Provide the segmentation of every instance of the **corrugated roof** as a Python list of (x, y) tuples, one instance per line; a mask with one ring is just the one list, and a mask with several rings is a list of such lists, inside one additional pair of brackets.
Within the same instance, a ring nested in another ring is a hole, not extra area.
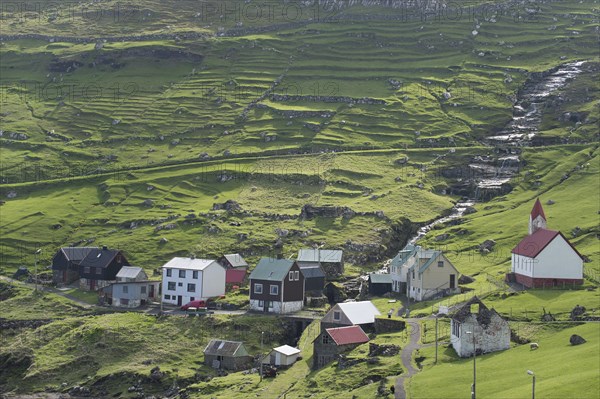
[(64, 254), (67, 260), (78, 262), (85, 258), (90, 251), (99, 248), (97, 247), (64, 247), (60, 249)]
[(513, 249), (512, 253), (524, 256), (531, 258), (535, 258), (538, 254), (558, 236), (561, 236), (580, 258), (584, 258), (560, 231), (557, 231), (540, 228), (532, 234), (524, 237)]
[(345, 327), (333, 328), (326, 329), (326, 331), (331, 337), (337, 345), (358, 344), (369, 342), (369, 339), (359, 325)]
[(357, 302), (340, 303), (335, 306), (338, 306), (350, 321), (351, 323), (356, 325), (363, 324), (374, 323), (375, 316), (381, 315), (377, 308), (373, 305), (371, 301), (361, 301)]
[(413, 244), (408, 244), (401, 250), (398, 253), (392, 260), (390, 266), (400, 266), (405, 263), (412, 254), (416, 251), (421, 249), (421, 247), (412, 245)]
[(382, 274), (372, 273), (368, 275), (372, 283), (377, 284), (392, 284), (392, 279), (390, 274)]
[(207, 267), (213, 263), (219, 263), (214, 260), (202, 259), (189, 258), (175, 257), (168, 262), (162, 266), (163, 268), (174, 269), (199, 270), (203, 270)]
[(227, 254), (222, 257), (226, 258), (232, 267), (243, 267), (248, 266), (248, 264), (242, 256), (238, 254)]
[(208, 344), (204, 350), (204, 354), (207, 355), (231, 356), (235, 356), (235, 355), (238, 350), (243, 344), (242, 342), (222, 340), (212, 339)]
[(273, 348), (273, 350), (281, 353), (287, 356), (289, 356), (300, 353), (300, 350), (296, 348), (292, 347), (288, 345), (284, 345), (279, 347)]
[(141, 267), (125, 266), (123, 266), (119, 271), (116, 276), (118, 278), (135, 278), (143, 271)]
[(294, 263), (295, 260), (269, 258), (262, 258), (250, 275), (250, 279), (277, 281), (282, 281), (287, 275)]
[(316, 266), (310, 266), (312, 267), (308, 267), (300, 268), (300, 269), (305, 278), (318, 278), (325, 277), (325, 274), (321, 268), (322, 267)]
[(301, 262), (320, 262), (324, 263), (341, 262), (343, 255), (343, 250), (335, 250), (313, 249), (300, 249), (299, 251), (297, 260)]
[(541, 215), (543, 219), (546, 219), (541, 202), (540, 201), (538, 197), (530, 214), (532, 220), (536, 218), (537, 216)]

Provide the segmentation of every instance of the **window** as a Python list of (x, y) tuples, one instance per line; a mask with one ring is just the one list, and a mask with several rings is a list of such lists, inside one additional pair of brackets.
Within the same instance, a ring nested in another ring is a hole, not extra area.
[(98, 268), (100, 267), (96, 268), (95, 269), (95, 274), (100, 275), (102, 272), (102, 268)]
[(289, 281), (293, 281), (294, 277), (294, 273), (295, 272), (291, 271), (289, 273)]
[(258, 283), (255, 283), (254, 286), (254, 293), (257, 294), (262, 294), (263, 292), (263, 288), (262, 284)]
[(270, 294), (273, 295), (278, 295), (278, 288), (280, 288), (276, 285), (270, 285)]
[(198, 271), (193, 271), (193, 279), (198, 279)]
[(187, 292), (195, 292), (195, 287), (196, 285), (192, 283), (188, 283), (187, 286)]
[(438, 261), (438, 267), (443, 267), (444, 266), (444, 262), (442, 261)]
[(264, 306), (264, 302), (263, 300), (259, 300), (258, 302), (258, 306), (262, 308)]
[(146, 294), (146, 286), (141, 286), (140, 289), (141, 294)]
[(183, 283), (182, 282), (178, 282), (178, 286), (181, 287), (183, 286)]
[(128, 293), (128, 286), (126, 285), (125, 284), (122, 288), (122, 292), (125, 294)]
[(274, 302), (273, 301), (269, 301), (268, 303), (268, 307), (272, 309), (273, 308), (273, 304)]
[(339, 311), (334, 311), (333, 315), (333, 319), (337, 321), (339, 321), (341, 318), (341, 312)]
[(179, 278), (185, 278), (186, 276), (186, 270), (179, 270)]
[(412, 272), (412, 279), (415, 279), (415, 273), (413, 269)]
[(195, 297), (190, 297), (190, 301), (194, 301), (195, 299)]
[(88, 266), (84, 267), (84, 273), (90, 273), (90, 268), (91, 267)]
[(117, 263), (122, 263), (122, 257), (119, 253), (119, 255), (117, 255)]
[(298, 281), (299, 279), (299, 273), (301, 272), (297, 271), (294, 271), (294, 280)]
[(164, 295), (165, 300), (170, 300), (171, 298), (171, 296), (169, 295)]
[(168, 282), (168, 287), (167, 289), (171, 291), (174, 291), (176, 289), (175, 282)]
[(322, 343), (324, 344), (328, 344), (330, 343), (330, 339), (329, 335), (325, 333), (324, 335), (323, 333), (322, 339)]
[(171, 277), (172, 275), (172, 269), (166, 269), (166, 275), (167, 277)]
[(460, 323), (456, 321), (453, 320), (452, 323), (452, 334), (457, 337), (460, 337)]

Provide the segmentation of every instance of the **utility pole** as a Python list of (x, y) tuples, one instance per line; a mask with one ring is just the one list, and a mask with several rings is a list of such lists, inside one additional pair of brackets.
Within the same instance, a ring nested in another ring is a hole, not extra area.
[(437, 364), (438, 358), (438, 316), (439, 312), (435, 317), (435, 360), (434, 364)]
[(264, 332), (261, 332), (261, 342), (260, 357), (259, 355), (260, 361), (260, 382), (262, 382), (263, 376), (263, 342)]
[(38, 289), (38, 282), (37, 284), (38, 279), (37, 266), (38, 256), (41, 252), (41, 248), (40, 248), (36, 250), (34, 254), (34, 275), (35, 291), (39, 290)]

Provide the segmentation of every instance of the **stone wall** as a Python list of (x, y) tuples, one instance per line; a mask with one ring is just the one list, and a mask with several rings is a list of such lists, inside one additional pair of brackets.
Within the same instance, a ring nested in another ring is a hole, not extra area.
[(392, 319), (384, 318), (375, 318), (375, 331), (377, 334), (382, 333), (386, 333), (402, 331), (407, 327), (405, 321), (391, 318)]

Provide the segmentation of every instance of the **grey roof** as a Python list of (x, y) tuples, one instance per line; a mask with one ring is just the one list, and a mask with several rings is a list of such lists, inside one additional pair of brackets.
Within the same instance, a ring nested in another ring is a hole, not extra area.
[(378, 284), (392, 284), (392, 279), (390, 274), (379, 274), (373, 273), (368, 275), (371, 281), (371, 283)]
[(116, 276), (118, 278), (135, 278), (143, 271), (141, 267), (127, 266), (123, 266), (119, 271)]
[(223, 256), (230, 263), (231, 267), (246, 267), (249, 265), (248, 264), (241, 255), (237, 254), (227, 254)]
[[(208, 344), (204, 350), (204, 354), (207, 355), (232, 356), (236, 356), (236, 352), (243, 346), (243, 342), (222, 340), (212, 339)], [(240, 351), (240, 355), (244, 355), (242, 354), (246, 351)]]
[(88, 252), (84, 259), (80, 262), (80, 266), (85, 267), (107, 267), (111, 262), (120, 252), (119, 250), (115, 250), (102, 248), (94, 248)]
[(80, 261), (86, 257), (91, 250), (98, 249), (97, 247), (64, 247), (60, 249), (64, 254), (67, 260), (72, 261)]
[(282, 281), (287, 275), (295, 261), (286, 259), (262, 258), (250, 275), (249, 279), (254, 279), (276, 281)]
[(420, 249), (420, 247), (412, 245), (413, 244), (407, 244), (403, 249), (399, 251), (397, 255), (393, 258), (391, 262), (391, 266), (400, 266), (406, 262), (410, 256), (414, 254), (414, 252), (418, 249)]
[(312, 267), (308, 267), (300, 268), (300, 269), (305, 278), (323, 278), (326, 276), (321, 267), (317, 266), (310, 266)]
[(334, 250), (312, 249), (300, 249), (299, 251), (297, 260), (301, 262), (316, 262), (327, 263), (342, 262), (343, 252), (342, 250)]

